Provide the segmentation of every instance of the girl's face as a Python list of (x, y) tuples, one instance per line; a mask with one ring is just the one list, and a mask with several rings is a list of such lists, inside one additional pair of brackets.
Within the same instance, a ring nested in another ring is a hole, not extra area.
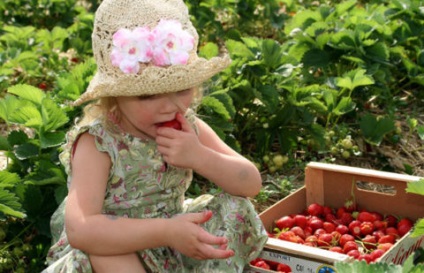
[(122, 129), (133, 136), (143, 138), (147, 137), (152, 138), (156, 138), (156, 131), (160, 123), (172, 120), (175, 118), (177, 111), (184, 115), (187, 109), (192, 103), (194, 95), (194, 89), (188, 89), (179, 92), (146, 96), (130, 96), (116, 97), (116, 103), (121, 114), (120, 117), (120, 125)]

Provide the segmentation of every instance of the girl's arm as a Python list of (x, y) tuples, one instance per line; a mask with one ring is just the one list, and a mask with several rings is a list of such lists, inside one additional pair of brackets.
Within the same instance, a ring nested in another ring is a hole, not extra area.
[[(209, 219), (211, 215), (204, 213), (189, 214), (168, 219), (132, 219), (120, 217), (114, 217), (102, 214), (102, 209), (111, 162), (109, 156), (105, 153), (98, 151), (95, 146), (94, 137), (85, 132), (79, 139), (72, 161), (72, 179), (67, 200), (65, 214), (65, 222), (68, 239), (72, 247), (82, 250), (90, 254), (99, 255), (116, 255), (130, 253), (139, 250), (166, 246), (170, 246), (191, 257), (204, 259), (209, 258), (226, 258), (234, 253), (230, 250), (225, 250), (226, 239), (214, 236), (203, 230), (198, 224), (205, 222)], [(219, 248), (214, 248), (214, 245), (219, 245)]]
[(253, 197), (258, 193), (262, 185), (262, 180), (259, 171), (255, 165), (244, 157), (236, 152), (224, 143), (214, 131), (204, 122), (196, 117), (196, 124), (199, 130), (199, 134), (197, 136), (191, 127), (181, 114), (177, 114), (177, 118), (182, 126), (182, 131), (178, 131), (168, 128), (159, 128), (156, 140), (158, 144), (158, 148), (167, 162), (172, 165), (184, 168), (191, 168), (196, 172), (214, 183), (225, 191), (233, 195)]
[(194, 167), (194, 171), (213, 182), (227, 192), (234, 195), (247, 196), (252, 197), (258, 194), (262, 185), (262, 181), (259, 170), (253, 163), (235, 151), (223, 142), (215, 132), (203, 121), (197, 118), (196, 123), (199, 129), (199, 137), (200, 143), (204, 145), (204, 149), (200, 149), (199, 158), (201, 158)]

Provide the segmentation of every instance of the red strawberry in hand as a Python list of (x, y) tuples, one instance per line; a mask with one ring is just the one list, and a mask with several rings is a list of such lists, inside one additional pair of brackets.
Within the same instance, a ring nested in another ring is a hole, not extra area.
[(167, 121), (159, 124), (159, 127), (165, 127), (172, 128), (176, 130), (181, 130), (182, 128), (181, 124), (180, 123), (180, 122), (175, 119), (173, 120)]

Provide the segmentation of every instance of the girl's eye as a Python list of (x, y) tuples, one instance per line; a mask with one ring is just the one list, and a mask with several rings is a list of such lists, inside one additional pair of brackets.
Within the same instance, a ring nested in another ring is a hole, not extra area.
[(140, 95), (142, 96), (138, 96), (139, 101), (140, 100), (145, 100), (152, 99), (157, 95)]

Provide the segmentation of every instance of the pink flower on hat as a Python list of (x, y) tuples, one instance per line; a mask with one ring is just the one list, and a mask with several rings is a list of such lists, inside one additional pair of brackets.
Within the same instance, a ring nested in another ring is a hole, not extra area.
[(150, 62), (153, 55), (152, 45), (152, 41), (153, 37), (148, 27), (138, 27), (131, 31), (123, 28), (118, 30), (113, 36), (113, 47), (112, 51), (111, 56), (112, 65), (118, 67), (125, 73), (137, 73), (139, 70), (139, 62), (145, 63)]
[(155, 65), (164, 66), (174, 64), (186, 64), (189, 57), (189, 53), (194, 47), (194, 38), (187, 31), (183, 30), (180, 22), (173, 20), (161, 20), (156, 27), (151, 31), (154, 36), (153, 43), (153, 56), (152, 60)]
[(140, 67), (139, 63), (147, 63), (152, 62), (152, 64), (157, 66), (178, 65), (186, 64), (189, 57), (189, 53), (194, 47), (195, 40), (193, 36), (183, 29), (180, 22), (173, 20), (161, 20), (155, 28), (151, 30), (147, 27), (138, 27), (133, 30), (122, 28), (113, 34), (113, 47), (110, 57), (113, 66), (118, 67), (126, 74), (135, 74), (139, 72)]

